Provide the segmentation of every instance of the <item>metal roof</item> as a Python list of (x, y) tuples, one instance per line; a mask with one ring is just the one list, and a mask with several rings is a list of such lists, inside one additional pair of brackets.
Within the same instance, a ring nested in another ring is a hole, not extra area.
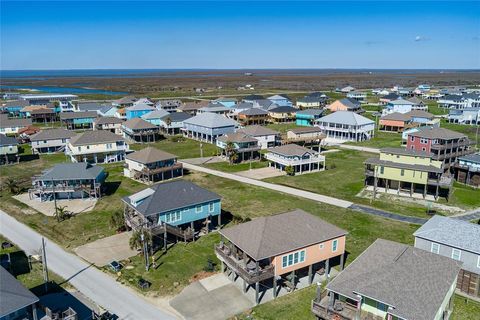
[(367, 118), (356, 113), (349, 111), (337, 111), (318, 119), (317, 122), (325, 122), (341, 124), (354, 125), (358, 125), (356, 126), (363, 125), (374, 124), (374, 121)]
[(4, 134), (0, 134), (0, 146), (8, 146), (12, 145), (13, 146), (18, 145), (18, 142), (16, 138), (7, 136)]
[(185, 124), (195, 125), (209, 128), (228, 127), (232, 126), (233, 127), (239, 124), (235, 121), (222, 115), (214, 113), (206, 112), (197, 115), (184, 121)]
[(42, 181), (57, 180), (68, 180), (91, 179), (96, 179), (100, 174), (104, 172), (104, 168), (100, 166), (96, 165), (94, 166), (83, 162), (81, 163), (64, 163), (58, 164), (43, 173), (38, 179)]
[(170, 113), (163, 109), (158, 109), (160, 110), (155, 110), (145, 114), (140, 117), (143, 119), (160, 119), (165, 116), (169, 115)]

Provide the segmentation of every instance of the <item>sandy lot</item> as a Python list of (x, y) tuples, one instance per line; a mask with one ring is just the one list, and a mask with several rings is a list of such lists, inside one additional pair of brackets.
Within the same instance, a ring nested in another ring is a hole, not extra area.
[[(43, 214), (49, 216), (54, 216), (55, 209), (54, 205), (54, 201), (48, 201), (42, 202), (37, 199), (29, 199), (28, 193), (24, 193), (13, 197), (16, 199)], [(73, 199), (69, 200), (57, 200), (57, 206), (65, 206), (67, 211), (77, 214), (90, 211), (95, 207), (96, 200), (88, 199), (83, 200), (81, 199)]]

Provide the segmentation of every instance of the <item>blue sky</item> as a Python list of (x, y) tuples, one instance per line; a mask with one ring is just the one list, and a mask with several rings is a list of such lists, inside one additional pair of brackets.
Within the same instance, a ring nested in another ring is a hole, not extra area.
[(441, 68), (480, 68), (480, 2), (404, 2), (385, 1), (381, 2), (232, 2), (153, 2), (102, 2), (88, 1), (26, 2), (1, 0), (1, 69), (154, 68)]

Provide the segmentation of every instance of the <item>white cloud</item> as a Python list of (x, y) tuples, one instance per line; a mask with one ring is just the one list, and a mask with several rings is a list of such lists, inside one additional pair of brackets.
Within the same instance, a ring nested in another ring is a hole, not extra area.
[(419, 35), (417, 35), (414, 40), (416, 42), (425, 41), (429, 40), (427, 37)]

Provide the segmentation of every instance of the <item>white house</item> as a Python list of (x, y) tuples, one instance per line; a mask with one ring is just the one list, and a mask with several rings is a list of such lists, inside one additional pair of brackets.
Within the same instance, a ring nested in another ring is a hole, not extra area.
[(126, 152), (130, 149), (124, 138), (111, 132), (102, 130), (97, 130), (95, 131), (86, 131), (71, 138), (67, 144), (66, 154), (70, 156), (72, 162), (106, 163), (121, 161), (125, 159)]
[(273, 147), (280, 143), (280, 133), (263, 126), (257, 125), (253, 125), (247, 126), (236, 131), (242, 133), (254, 138), (257, 139), (259, 145), (261, 149), (265, 149)]
[(315, 121), (315, 125), (318, 126), (327, 137), (327, 141), (332, 140), (337, 142), (348, 141), (363, 141), (368, 140), (374, 136), (375, 122), (365, 117), (350, 111), (337, 111), (321, 118)]

